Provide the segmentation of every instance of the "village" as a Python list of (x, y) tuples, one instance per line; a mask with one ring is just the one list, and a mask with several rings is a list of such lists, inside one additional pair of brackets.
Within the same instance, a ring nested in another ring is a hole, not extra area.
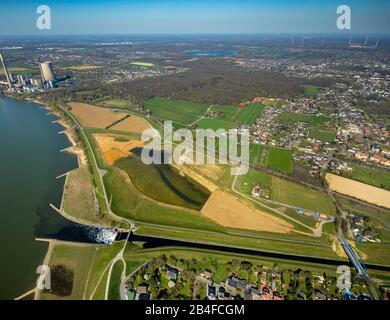
[[(241, 261), (234, 259), (225, 263), (213, 259), (191, 260), (179, 259), (174, 256), (167, 257), (163, 255), (149, 261), (127, 277), (125, 287), (126, 293), (125, 300), (177, 299), (212, 300), (288, 300), (292, 299), (305, 300), (364, 300), (368, 298), (366, 289), (357, 279), (351, 289), (337, 289), (336, 275), (325, 273), (316, 273), (298, 268), (294, 270), (281, 268), (276, 263), (271, 267), (255, 265), (248, 261)], [(205, 268), (201, 265), (209, 265), (210, 269)]]

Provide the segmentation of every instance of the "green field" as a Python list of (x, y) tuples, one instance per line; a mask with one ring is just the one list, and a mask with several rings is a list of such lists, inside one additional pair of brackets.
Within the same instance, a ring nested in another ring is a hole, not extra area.
[(250, 144), (249, 155), (250, 162), (254, 164), (263, 165), (264, 163), (263, 155), (264, 153), (265, 146), (260, 144)]
[(158, 117), (167, 120), (171, 120), (178, 123), (185, 125), (189, 125), (197, 120), (204, 115), (208, 108), (208, 104), (198, 103), (194, 103), (187, 101), (156, 98), (144, 101), (144, 107), (151, 111), (152, 116)]
[(112, 99), (110, 100), (105, 100), (99, 103), (99, 105), (100, 105), (112, 108), (129, 109), (131, 106), (132, 105), (130, 100), (118, 99)]
[(347, 177), (358, 181), (378, 187), (385, 189), (390, 190), (390, 173), (388, 170), (361, 165), (351, 165), (352, 169), (352, 173), (347, 175)]
[(212, 129), (214, 130), (223, 129), (227, 130), (232, 128), (235, 127), (235, 124), (231, 122), (223, 120), (210, 118), (204, 118), (197, 122), (196, 127), (200, 129)]
[(311, 129), (310, 128), (308, 136), (309, 138), (331, 143), (336, 137), (336, 133), (332, 131), (317, 129), (313, 129), (315, 128)]
[(292, 150), (290, 149), (283, 148), (271, 146), (269, 148), (267, 166), (273, 169), (274, 170), (279, 171), (286, 174), (291, 174), (293, 171), (293, 167)]
[(264, 106), (258, 104), (252, 103), (248, 105), (244, 107), (243, 107), (237, 119), (237, 122), (242, 124), (245, 125), (252, 125), (256, 120), (256, 119), (261, 113), (264, 109)]
[(304, 88), (304, 93), (306, 96), (310, 96), (311, 97), (316, 95), (320, 89), (320, 87), (311, 85), (305, 85)]
[(321, 124), (325, 123), (328, 119), (326, 117), (306, 114), (302, 114), (290, 112), (283, 112), (278, 116), (278, 120), (283, 123), (291, 123), (304, 122), (315, 125)]
[(259, 171), (251, 169), (247, 174), (240, 178), (240, 182), (238, 188), (240, 192), (250, 195), (254, 186), (259, 185), (263, 190), (265, 189), (270, 191), (272, 186), (272, 176), (269, 175), (261, 171)]
[[(301, 208), (328, 214), (331, 215), (336, 215), (336, 210), (334, 205), (330, 198), (327, 194), (317, 191), (305, 186), (276, 177), (267, 174), (261, 171), (254, 170), (250, 170), (246, 175), (240, 178), (238, 186), (240, 192), (250, 195), (254, 186), (259, 185), (264, 190), (270, 192), (270, 199), (276, 201), (289, 205)], [(292, 215), (294, 218), (299, 219), (298, 215)]]
[(336, 209), (334, 204), (329, 196), (325, 193), (317, 191), (305, 186), (282, 179), (276, 177), (272, 177), (271, 199), (294, 206), (314, 211), (318, 211), (330, 215), (336, 215)]
[(115, 164), (116, 166), (126, 172), (130, 178), (133, 185), (142, 193), (158, 201), (169, 204), (179, 206), (190, 208), (196, 210), (200, 210), (208, 198), (208, 194), (185, 178), (181, 176), (167, 165), (147, 165), (143, 163), (140, 157), (135, 155), (118, 160)]
[(215, 111), (218, 113), (217, 119), (223, 120), (231, 122), (234, 122), (237, 115), (240, 109), (238, 107), (232, 106), (213, 105), (210, 110)]

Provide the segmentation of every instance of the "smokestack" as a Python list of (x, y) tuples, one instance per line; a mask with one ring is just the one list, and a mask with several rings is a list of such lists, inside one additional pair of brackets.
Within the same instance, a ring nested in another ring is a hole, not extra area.
[(0, 52), (0, 58), (4, 71), (6, 78), (8, 84), (10, 89), (12, 88), (12, 83), (11, 78), (8, 72), (8, 70), (4, 61), (2, 54)]

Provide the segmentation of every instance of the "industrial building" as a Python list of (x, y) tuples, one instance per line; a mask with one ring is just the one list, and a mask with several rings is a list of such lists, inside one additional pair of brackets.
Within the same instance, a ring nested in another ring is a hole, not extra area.
[(46, 87), (51, 88), (55, 88), (56, 86), (57, 80), (51, 62), (42, 62), (44, 63), (39, 63), (40, 72), (41, 74), (42, 82)]

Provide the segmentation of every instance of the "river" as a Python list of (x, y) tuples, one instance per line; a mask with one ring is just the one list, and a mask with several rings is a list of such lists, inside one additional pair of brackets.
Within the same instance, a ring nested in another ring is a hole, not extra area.
[(53, 123), (57, 118), (39, 105), (34, 103), (8, 98), (0, 95), (0, 215), (0, 255), (1, 259), (0, 270), (0, 299), (12, 299), (29, 290), (35, 286), (37, 266), (42, 262), (47, 249), (47, 243), (35, 241), (35, 237), (51, 237), (76, 240), (84, 240), (83, 228), (66, 220), (49, 207), (50, 202), (59, 207), (63, 189), (64, 179), (56, 179), (56, 177), (76, 167), (78, 162), (74, 155), (58, 151), (69, 146), (69, 142), (64, 134), (57, 134), (65, 128), (57, 123)]

